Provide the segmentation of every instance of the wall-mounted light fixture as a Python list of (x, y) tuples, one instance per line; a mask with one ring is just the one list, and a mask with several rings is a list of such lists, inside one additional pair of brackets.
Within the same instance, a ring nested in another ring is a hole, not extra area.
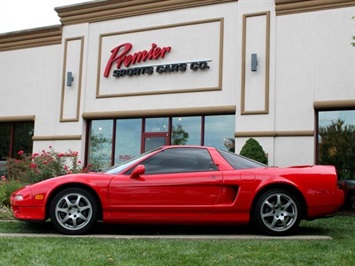
[(73, 75), (71, 71), (68, 71), (67, 74), (67, 80), (66, 85), (69, 87), (73, 86), (72, 85), (72, 81), (73, 83), (74, 79)]
[(251, 56), (251, 71), (255, 71), (253, 72), (257, 71), (257, 67), (258, 63), (257, 59), (257, 55), (256, 53), (252, 53)]

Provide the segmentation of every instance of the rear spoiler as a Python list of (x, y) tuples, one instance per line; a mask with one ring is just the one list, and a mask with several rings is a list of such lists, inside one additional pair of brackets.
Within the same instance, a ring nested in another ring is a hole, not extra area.
[(310, 168), (314, 166), (315, 165), (298, 165), (296, 166), (290, 166), (286, 168)]

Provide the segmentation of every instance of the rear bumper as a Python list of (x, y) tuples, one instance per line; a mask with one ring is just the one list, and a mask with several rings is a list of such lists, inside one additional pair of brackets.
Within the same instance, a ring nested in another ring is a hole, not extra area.
[(331, 194), (327, 195), (327, 197), (323, 199), (322, 204), (317, 204), (312, 206), (308, 206), (308, 215), (307, 219), (313, 219), (318, 218), (329, 217), (334, 216), (337, 211), (343, 206), (344, 202), (344, 191), (340, 190), (341, 189), (337, 189)]

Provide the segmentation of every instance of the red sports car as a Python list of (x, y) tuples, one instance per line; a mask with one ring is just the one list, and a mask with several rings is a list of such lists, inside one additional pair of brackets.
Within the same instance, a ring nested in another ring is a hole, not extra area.
[(164, 146), (121, 164), (101, 173), (79, 174), (62, 176), (46, 180), (23, 188), (13, 193), (11, 197), (12, 208), (15, 218), (26, 221), (44, 221), (49, 218), (57, 229), (64, 234), (86, 234), (98, 220), (108, 223), (183, 224), (242, 224), (253, 223), (262, 233), (280, 236), (294, 233), (301, 219), (313, 219), (332, 215), (343, 205), (344, 199), (343, 191), (338, 189), (336, 171), (333, 166), (300, 166), (285, 168), (270, 167), (237, 155), (211, 147), (189, 146)]

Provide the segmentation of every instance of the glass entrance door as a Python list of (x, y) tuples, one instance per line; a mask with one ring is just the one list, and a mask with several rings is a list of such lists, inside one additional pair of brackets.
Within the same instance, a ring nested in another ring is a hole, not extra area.
[(166, 133), (154, 133), (152, 134), (144, 134), (143, 139), (143, 152), (146, 152), (154, 149), (168, 144), (168, 134)]

